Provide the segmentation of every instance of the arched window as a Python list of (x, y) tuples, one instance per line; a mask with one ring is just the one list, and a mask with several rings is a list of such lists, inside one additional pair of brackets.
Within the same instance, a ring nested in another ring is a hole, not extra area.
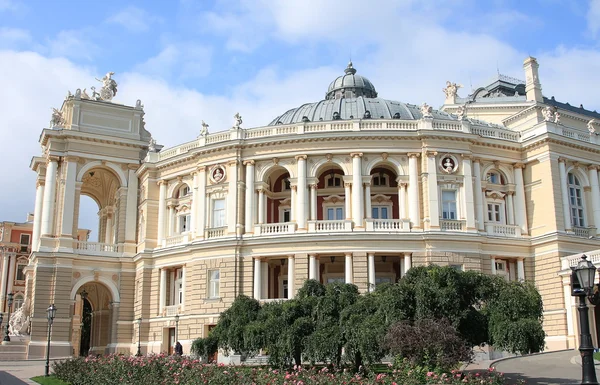
[(585, 227), (584, 209), (583, 200), (583, 190), (581, 184), (579, 180), (573, 173), (569, 173), (568, 176), (569, 205), (571, 213), (571, 222), (574, 227)]
[(495, 170), (491, 170), (487, 173), (486, 178), (487, 183), (503, 185), (506, 183), (503, 174)]

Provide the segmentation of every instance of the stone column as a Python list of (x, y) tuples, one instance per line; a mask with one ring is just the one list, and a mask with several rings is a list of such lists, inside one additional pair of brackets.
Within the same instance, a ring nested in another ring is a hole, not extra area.
[(160, 271), (159, 295), (159, 316), (163, 314), (164, 309), (166, 305), (167, 288), (166, 284), (167, 278), (167, 271), (165, 268), (161, 268)]
[(265, 189), (261, 188), (258, 191), (258, 223), (260, 224), (264, 224), (265, 218), (265, 209), (264, 194), (264, 190)]
[(119, 302), (113, 302), (110, 304), (112, 309), (111, 314), (111, 332), (110, 343), (115, 345), (114, 346), (114, 351), (116, 351), (116, 345), (118, 342), (118, 334), (117, 334), (120, 304)]
[(267, 261), (265, 259), (261, 265), (261, 295), (264, 299), (268, 299), (269, 297), (269, 265)]
[(159, 189), (159, 200), (158, 204), (159, 204), (157, 224), (158, 228), (157, 235), (157, 245), (162, 247), (165, 237), (165, 222), (166, 200), (166, 194), (167, 182), (163, 180), (158, 181)]
[(353, 185), (349, 182), (344, 182), (345, 194), (345, 219), (348, 220), (352, 219), (351, 206), (351, 185)]
[(590, 183), (592, 199), (592, 208), (594, 223), (597, 233), (600, 226), (600, 190), (598, 176), (598, 166), (594, 165), (590, 165), (588, 168)]
[(182, 296), (180, 305), (182, 310), (185, 308), (186, 294), (186, 289), (187, 291), (186, 284), (186, 275), (187, 269), (185, 265), (183, 265), (182, 268), (182, 276), (181, 280), (182, 288)]
[(290, 201), (291, 199), (290, 219), (293, 223), (297, 219), (296, 212), (298, 211), (297, 204), (298, 206), (297, 191), (297, 185), (292, 182), (290, 184)]
[(41, 237), (54, 235), (54, 213), (56, 194), (56, 184), (58, 164), (58, 157), (50, 156), (47, 161), (47, 165), (45, 181), (45, 188), (44, 192), (42, 213), (41, 228)]
[(9, 274), (9, 256), (6, 251), (3, 252), (2, 271), (2, 275), (0, 293), (1, 293), (0, 300), (1, 301), (0, 308), (0, 312), (4, 312), (6, 307), (5, 305), (7, 293), (7, 286)]
[(491, 261), (491, 273), (492, 275), (496, 275), (497, 274), (496, 269), (495, 261), (496, 263), (495, 257), (492, 256), (490, 259)]
[(409, 253), (404, 253), (404, 274), (408, 273), (408, 272), (412, 267), (412, 255)]
[(317, 220), (317, 184), (311, 184), (310, 187), (310, 197), (311, 201), (310, 206), (310, 220)]
[(254, 229), (255, 195), (256, 197), (254, 186), (255, 182), (254, 167), (255, 163), (254, 160), (248, 160), (243, 163), (246, 168), (246, 182), (245, 205), (245, 233), (253, 233)]
[(198, 236), (203, 238), (206, 225), (206, 213), (207, 209), (206, 200), (206, 172), (205, 167), (199, 167), (197, 170), (198, 174), (197, 197), (198, 202), (197, 206), (197, 210), (192, 214), (196, 216), (195, 224), (197, 231)]
[(407, 217), (406, 214), (406, 192), (407, 184), (403, 182), (399, 182), (398, 185), (398, 189), (399, 215), (399, 219), (404, 219)]
[(361, 160), (363, 153), (352, 153), (351, 155), (353, 164), (352, 173), (352, 217), (355, 227), (364, 227), (364, 201), (363, 194), (362, 171), (362, 164)]
[(521, 227), (521, 231), (523, 235), (528, 234), (528, 230), (526, 210), (525, 191), (523, 176), (523, 170), (525, 165), (521, 163), (517, 163), (513, 166), (514, 170), (515, 190), (515, 201), (516, 223)]
[(236, 234), (237, 225), (236, 221), (240, 218), (237, 218), (238, 203), (237, 197), (238, 192), (237, 190), (238, 164), (237, 160), (233, 160), (228, 163), (228, 189), (226, 202), (227, 206), (226, 210), (227, 224), (229, 234)]
[(513, 225), (515, 224), (514, 219), (514, 205), (513, 198), (514, 192), (510, 191), (507, 194), (506, 199), (507, 205), (508, 223), (509, 225)]
[(13, 289), (14, 283), (16, 266), (16, 262), (17, 256), (14, 254), (10, 255), (9, 256), (9, 263), (7, 293), (10, 293), (14, 291)]
[(306, 218), (307, 206), (307, 186), (306, 163), (307, 155), (299, 155), (296, 156), (298, 172), (297, 185), (296, 216), (298, 228), (304, 230), (307, 228)]
[(372, 219), (372, 212), (371, 191), (371, 182), (366, 182), (368, 183), (364, 183), (365, 193), (365, 210), (366, 218), (371, 219)]
[(353, 274), (352, 257), (352, 253), (346, 253), (345, 256), (345, 283), (348, 284), (352, 284), (353, 282)]
[(317, 279), (316, 274), (316, 261), (315, 254), (309, 254), (309, 279), (313, 279), (313, 280)]
[(427, 175), (428, 189), (429, 211), (428, 215), (429, 219), (429, 225), (430, 229), (438, 230), (440, 226), (439, 219), (439, 198), (437, 182), (437, 173), (436, 158), (437, 152), (427, 151)]
[(315, 258), (315, 279), (320, 282), (320, 257), (317, 255)]
[(136, 173), (137, 165), (129, 165), (128, 174), (128, 180), (126, 200), (126, 209), (125, 232), (125, 242), (135, 244), (136, 242), (136, 229), (138, 217), (138, 191), (139, 181)]
[(419, 203), (419, 192), (418, 177), (419, 179), (418, 171), (417, 158), (421, 155), (418, 153), (408, 153), (409, 159), (409, 176), (408, 197), (409, 217), (412, 223), (412, 227), (417, 228), (421, 228), (420, 212)]
[(289, 255), (291, 256), (288, 256), (288, 299), (293, 299), (295, 295), (294, 291), (295, 289), (294, 285), (295, 277), (295, 260), (293, 255)]
[(466, 226), (468, 230), (474, 230), (476, 229), (474, 196), (473, 185), (472, 169), (471, 156), (464, 155), (462, 164), (463, 168), (464, 182), (465, 202)]
[(167, 237), (173, 236), (174, 235), (175, 221), (175, 210), (173, 205), (169, 203), (168, 208), (168, 218)]
[(77, 164), (78, 158), (76, 157), (66, 157), (62, 160), (67, 163), (65, 169), (66, 173), (63, 197), (62, 218), (61, 224), (62, 223), (59, 236), (73, 239), (73, 228), (75, 208), (74, 205), (75, 199)]
[(481, 231), (485, 230), (485, 220), (483, 206), (482, 188), (481, 179), (481, 174), (480, 159), (474, 159), (473, 168), (475, 179), (474, 199), (475, 203), (475, 217), (477, 229)]
[(108, 213), (107, 211), (106, 223), (105, 234), (105, 238), (104, 242), (108, 244), (112, 244), (112, 238), (113, 230), (112, 232), (113, 222), (112, 224), (113, 218), (113, 214), (110, 210)]
[(262, 276), (262, 270), (261, 266), (262, 262), (259, 258), (255, 258), (254, 261), (254, 278), (253, 293), (254, 297), (257, 301), (261, 299), (261, 294), (262, 284), (261, 280)]
[(517, 277), (519, 281), (523, 281), (525, 280), (524, 265), (524, 261), (522, 258), (517, 260)]
[(368, 260), (368, 291), (371, 292), (375, 290), (376, 282), (375, 264), (374, 257), (374, 253), (369, 253), (367, 254)]
[(39, 242), (41, 227), (43, 201), (44, 191), (44, 180), (38, 180), (36, 184), (36, 195), (34, 211), (34, 221), (32, 235), (32, 251), (38, 251), (39, 247)]
[(193, 239), (197, 236), (198, 232), (197, 226), (198, 214), (198, 206), (199, 200), (198, 185), (199, 174), (197, 170), (192, 173), (192, 197), (190, 218), (189, 231), (191, 235), (190, 238)]

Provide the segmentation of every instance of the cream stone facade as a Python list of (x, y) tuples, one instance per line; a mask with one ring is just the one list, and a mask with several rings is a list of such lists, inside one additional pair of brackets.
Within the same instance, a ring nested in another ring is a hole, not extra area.
[[(569, 313), (564, 303), (564, 280), (557, 274), (566, 255), (598, 248), (597, 228), (600, 223), (600, 203), (597, 122), (599, 114), (542, 97), (537, 60), (528, 57), (524, 62), (525, 82), (500, 75), (465, 99), (458, 96), (459, 85), (447, 82), (445, 104), (438, 110), (379, 98), (374, 86), (349, 64), (344, 74), (330, 84), (325, 100), (290, 110), (263, 127), (245, 129), (238, 113), (232, 125), (212, 134), (204, 123), (197, 139), (163, 150), (145, 129), (141, 101), (130, 107), (111, 101), (117, 86), (108, 73), (101, 95), (70, 94), (41, 135), (42, 154), (30, 163), (38, 177), (30, 257), (24, 294), (31, 300), (31, 335), (28, 357), (43, 357), (47, 331), (46, 308), (53, 302), (58, 309), (52, 336), (53, 355), (62, 356), (80, 353), (82, 314), (85, 300), (92, 308), (90, 351), (135, 353), (139, 341), (143, 352), (167, 352), (178, 338), (187, 353), (194, 338), (205, 336), (238, 294), (268, 301), (291, 299), (307, 279), (353, 283), (364, 293), (382, 282), (395, 282), (413, 267), (432, 263), (505, 276), (509, 280), (533, 280), (543, 295), (548, 349), (574, 347), (574, 332), (568, 326)], [(99, 243), (78, 239), (79, 204), (81, 195), (91, 196), (99, 206)]]

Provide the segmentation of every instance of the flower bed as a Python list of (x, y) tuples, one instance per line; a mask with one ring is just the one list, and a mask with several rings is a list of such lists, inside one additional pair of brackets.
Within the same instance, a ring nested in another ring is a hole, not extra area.
[(296, 367), (288, 371), (259, 367), (204, 364), (194, 359), (160, 355), (140, 357), (115, 355), (97, 357), (77, 358), (55, 363), (53, 367), (56, 377), (72, 385), (140, 384), (147, 385), (192, 385), (201, 384), (222, 385), (238, 384), (261, 385), (308, 385), (371, 384), (394, 385), (443, 384), (479, 384), (498, 385), (505, 383), (502, 375), (492, 370), (482, 373), (464, 374), (457, 372), (444, 374), (429, 372), (424, 369), (403, 367), (396, 369), (390, 368), (389, 373), (377, 373), (365, 374), (353, 373), (348, 370), (333, 370), (326, 368), (314, 368)]

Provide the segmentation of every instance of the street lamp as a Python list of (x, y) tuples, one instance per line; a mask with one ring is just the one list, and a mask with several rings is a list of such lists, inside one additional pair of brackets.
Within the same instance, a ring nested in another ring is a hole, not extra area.
[(178, 330), (179, 316), (177, 313), (175, 316), (175, 324), (176, 322), (175, 331), (175, 341), (178, 341)]
[(138, 347), (136, 355), (137, 356), (139, 357), (142, 356), (141, 349), (141, 329), (142, 319), (141, 317), (137, 320), (138, 326)]
[(5, 329), (5, 335), (3, 341), (4, 342), (10, 342), (9, 331), (9, 324), (11, 312), (11, 309), (14, 297), (14, 295), (12, 292), (8, 294), (8, 310), (7, 321)]
[(591, 262), (587, 260), (587, 256), (583, 254), (579, 263), (573, 270), (572, 275), (572, 281), (574, 281), (573, 274), (580, 287), (578, 288), (572, 286), (572, 295), (579, 297), (579, 303), (578, 307), (580, 326), (580, 344), (579, 349), (582, 359), (582, 384), (591, 385), (598, 385), (595, 369), (593, 354), (594, 349), (589, 328), (588, 307), (586, 302), (586, 298), (593, 304), (600, 304), (600, 297), (597, 291), (598, 289), (594, 287), (595, 280), (596, 268)]
[(51, 332), (53, 321), (55, 317), (57, 308), (56, 308), (54, 304), (52, 304), (48, 307), (47, 311), (48, 329), (47, 343), (46, 358), (45, 372), (45, 376), (49, 376), (49, 366), (50, 350)]

